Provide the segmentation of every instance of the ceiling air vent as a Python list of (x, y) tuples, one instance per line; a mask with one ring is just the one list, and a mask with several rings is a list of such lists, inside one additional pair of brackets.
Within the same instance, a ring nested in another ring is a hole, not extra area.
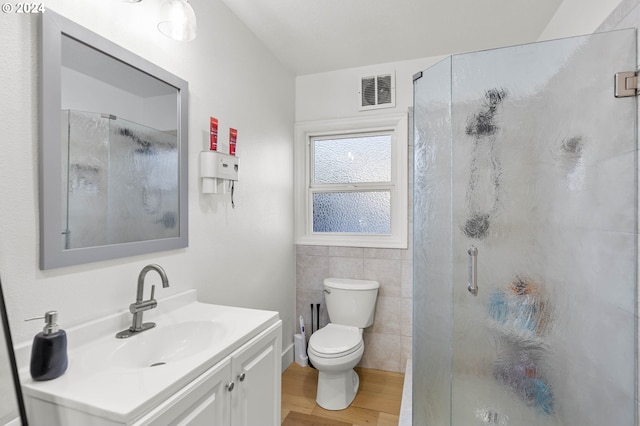
[(359, 95), (359, 102), (360, 110), (365, 110), (381, 108), (395, 107), (395, 73), (377, 75), (362, 77), (360, 80)]

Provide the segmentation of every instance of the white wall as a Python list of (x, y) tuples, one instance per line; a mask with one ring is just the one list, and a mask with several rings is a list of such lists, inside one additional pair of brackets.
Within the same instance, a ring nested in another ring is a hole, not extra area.
[[(367, 66), (316, 74), (305, 75), (296, 77), (296, 96), (295, 116), (296, 122), (342, 118), (370, 115), (404, 112), (413, 105), (413, 82), (412, 78), (415, 73), (423, 70), (439, 61), (442, 57), (427, 58)], [(388, 108), (365, 111), (359, 111), (359, 89), (360, 77), (387, 73), (395, 71), (396, 79), (396, 108)]]
[[(623, 0), (564, 0), (559, 7), (549, 23), (543, 31), (538, 41), (580, 35), (589, 34), (595, 31), (600, 25), (614, 10)], [(624, 0), (625, 4), (629, 1)]]
[[(219, 0), (191, 0), (198, 18), (198, 37), (194, 42), (182, 43), (168, 39), (155, 30), (159, 2), (151, 1), (132, 4), (118, 1), (68, 0), (50, 0), (45, 5), (188, 81), (190, 90), (189, 111), (189, 248), (45, 271), (38, 270), (38, 65), (38, 15), (4, 14), (0, 18), (0, 41), (3, 47), (0, 64), (4, 76), (0, 80), (2, 150), (0, 154), (0, 268), (15, 344), (28, 341), (42, 328), (38, 322), (24, 323), (24, 319), (54, 309), (59, 311), (62, 329), (110, 313), (125, 310), (134, 299), (138, 272), (149, 262), (164, 266), (172, 287), (156, 291), (157, 299), (196, 287), (201, 301), (279, 311), (284, 323), (283, 347), (292, 343), (295, 288), (295, 253), (293, 239), (292, 141), (294, 117), (294, 78)], [(208, 147), (209, 115), (219, 118), (222, 149), (226, 149), (228, 126), (239, 129), (237, 152), (240, 162), (240, 181), (236, 184), (235, 209), (231, 208), (228, 196), (200, 195), (198, 153)], [(147, 280), (153, 282), (159, 278), (150, 273)]]

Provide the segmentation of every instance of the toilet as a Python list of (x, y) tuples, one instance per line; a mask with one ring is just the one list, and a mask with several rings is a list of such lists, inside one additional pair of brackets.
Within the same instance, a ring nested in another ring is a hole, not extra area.
[(363, 329), (373, 324), (375, 307), (379, 285), (376, 281), (336, 278), (326, 278), (324, 284), (325, 300), (330, 323), (311, 335), (308, 347), (309, 361), (319, 371), (316, 403), (327, 410), (341, 410), (347, 408), (354, 399), (359, 387), (359, 377), (353, 369), (362, 358), (364, 350)]

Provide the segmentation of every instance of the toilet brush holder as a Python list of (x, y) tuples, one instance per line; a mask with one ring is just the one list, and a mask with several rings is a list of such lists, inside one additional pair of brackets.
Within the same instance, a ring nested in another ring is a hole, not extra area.
[(308, 357), (306, 351), (305, 336), (301, 334), (295, 334), (294, 337), (295, 361), (298, 364), (303, 367), (306, 367), (308, 364)]

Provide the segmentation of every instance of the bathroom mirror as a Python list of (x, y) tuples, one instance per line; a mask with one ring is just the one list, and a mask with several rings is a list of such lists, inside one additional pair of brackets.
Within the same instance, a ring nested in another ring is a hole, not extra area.
[(2, 398), (0, 398), (0, 425), (16, 426), (20, 424), (27, 426), (27, 420), (25, 406), (18, 374), (18, 370), (12, 341), (7, 313), (1, 283), (0, 284), (0, 316), (2, 323), (2, 328), (0, 332), (6, 345), (6, 351), (0, 348), (0, 386)]
[(50, 10), (42, 14), (41, 47), (39, 187), (40, 215), (40, 269), (46, 269), (186, 247), (188, 243), (187, 184), (187, 82), (146, 60)]

